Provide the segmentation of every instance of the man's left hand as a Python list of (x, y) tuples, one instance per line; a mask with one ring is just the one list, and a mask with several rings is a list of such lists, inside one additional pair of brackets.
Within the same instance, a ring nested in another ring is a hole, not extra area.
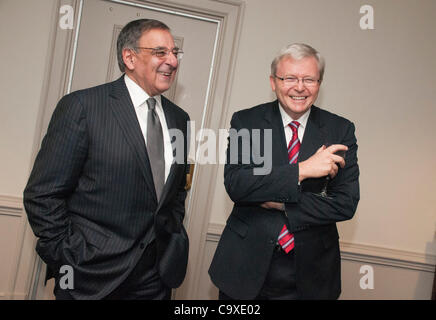
[(272, 202), (265, 202), (260, 205), (262, 208), (269, 209), (274, 209), (282, 211), (285, 211), (285, 207), (284, 203)]

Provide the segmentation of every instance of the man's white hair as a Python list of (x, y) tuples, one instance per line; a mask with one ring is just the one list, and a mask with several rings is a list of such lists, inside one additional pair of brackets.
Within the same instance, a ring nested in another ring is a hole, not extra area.
[(308, 57), (313, 57), (317, 60), (318, 64), (319, 78), (319, 82), (321, 82), (323, 78), (325, 67), (325, 63), (324, 59), (317, 50), (306, 44), (300, 43), (295, 43), (287, 46), (281, 49), (281, 50), (272, 62), (271, 67), (271, 75), (274, 76), (276, 75), (277, 67), (278, 63), (285, 57), (290, 57), (296, 60), (299, 60)]

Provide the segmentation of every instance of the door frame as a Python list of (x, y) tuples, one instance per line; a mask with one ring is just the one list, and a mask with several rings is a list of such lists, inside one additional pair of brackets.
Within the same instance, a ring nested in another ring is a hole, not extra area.
[[(204, 105), (201, 128), (208, 128), (218, 132), (218, 128), (226, 128), (226, 121), (228, 117), (229, 103), (234, 75), (237, 53), (245, 7), (245, 3), (241, 0), (131, 0), (99, 0), (119, 4), (123, 4), (217, 23), (217, 30), (206, 98)], [(62, 5), (70, 5), (74, 11), (74, 28), (70, 30), (63, 30), (59, 28), (58, 22), (59, 16), (53, 18), (49, 53), (50, 57), (49, 61), (50, 65), (45, 74), (41, 101), (39, 109), (32, 155), (32, 164), (35, 159), (55, 105), (60, 98), (70, 92), (74, 68), (76, 51), (84, 0), (56, 0), (56, 12), (59, 13)], [(197, 165), (192, 178), (192, 188), (188, 197), (185, 224), (190, 240), (190, 250), (187, 275), (183, 284), (175, 293), (176, 299), (199, 299), (200, 276), (203, 265), (207, 231), (209, 224), (212, 201), (215, 190), (218, 165)], [(42, 295), (40, 291), (44, 291), (42, 278), (43, 262), (32, 249), (31, 265), (24, 276), (31, 274), (29, 283), (28, 298), (35, 299)], [(34, 248), (36, 240), (27, 221), (23, 246), (30, 246)], [(28, 255), (28, 251), (21, 249), (20, 260), (28, 259), (24, 254)], [(17, 272), (16, 279), (21, 275)]]

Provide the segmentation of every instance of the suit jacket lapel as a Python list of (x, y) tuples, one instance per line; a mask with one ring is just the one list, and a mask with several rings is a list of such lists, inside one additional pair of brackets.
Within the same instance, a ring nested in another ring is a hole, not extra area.
[(123, 76), (112, 83), (112, 89), (109, 95), (113, 98), (110, 104), (110, 107), (113, 113), (126, 137), (126, 141), (131, 147), (137, 157), (138, 163), (151, 195), (152, 193), (157, 203), (157, 199), (154, 185), (149, 161), (144, 139), (130, 96), (124, 81), (124, 76)]
[[(324, 126), (320, 118), (319, 108), (313, 105), (307, 122), (302, 144), (301, 145), (299, 153), (298, 162), (305, 161), (317, 151), (321, 145), (327, 143), (329, 139), (328, 136), (328, 132), (325, 132)], [(288, 163), (288, 156), (286, 140), (283, 124), (279, 108), (278, 100), (271, 103), (271, 108), (267, 108), (265, 114), (265, 119), (269, 124), (273, 131), (272, 151), (273, 153), (273, 165), (282, 165)]]
[(273, 165), (283, 165), (288, 163), (288, 157), (286, 139), (284, 131), (283, 123), (278, 104), (278, 100), (271, 103), (271, 107), (266, 108), (265, 119), (269, 124), (267, 127), (272, 129), (272, 147)]
[(316, 106), (312, 106), (311, 111), (309, 116), (304, 134), (303, 141), (301, 145), (299, 153), (298, 162), (305, 161), (311, 156), (324, 144), (328, 141), (327, 132), (325, 132), (323, 123), (320, 118), (319, 110)]

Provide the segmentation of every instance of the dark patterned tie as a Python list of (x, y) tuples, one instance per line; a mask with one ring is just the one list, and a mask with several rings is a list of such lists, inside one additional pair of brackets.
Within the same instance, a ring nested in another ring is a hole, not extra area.
[(156, 193), (158, 201), (159, 201), (163, 188), (165, 181), (165, 168), (164, 149), (162, 127), (158, 116), (155, 108), (156, 104), (156, 100), (153, 98), (149, 98), (147, 101), (148, 108), (147, 129), (147, 150), (152, 172)]
[[(289, 164), (293, 164), (297, 163), (298, 155), (299, 155), (300, 143), (298, 136), (298, 128), (300, 123), (296, 121), (292, 121), (289, 125), (292, 131), (292, 137), (290, 142), (288, 146), (288, 154)], [(278, 239), (279, 244), (280, 244), (285, 252), (288, 253), (294, 248), (294, 235), (289, 232), (285, 223), (280, 233)]]

